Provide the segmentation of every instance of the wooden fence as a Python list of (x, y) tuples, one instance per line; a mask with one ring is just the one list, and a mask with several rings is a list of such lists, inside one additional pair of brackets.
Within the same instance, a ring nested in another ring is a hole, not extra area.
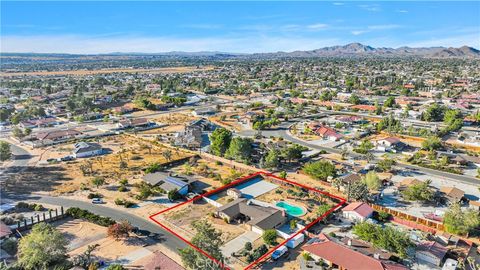
[(18, 221), (15, 229), (21, 232), (30, 229), (36, 224), (43, 222), (52, 222), (63, 219), (64, 218), (68, 216), (64, 211), (63, 205), (59, 210), (58, 208), (53, 210), (51, 209), (47, 212), (43, 212), (41, 215), (31, 216), (30, 219), (25, 219), (21, 222), (22, 221)]
[(398, 223), (414, 228), (433, 233), (437, 231), (444, 231), (445, 229), (443, 224), (439, 223), (433, 221), (418, 217), (402, 212), (374, 204), (370, 204), (374, 210), (386, 212), (394, 216), (394, 222)]

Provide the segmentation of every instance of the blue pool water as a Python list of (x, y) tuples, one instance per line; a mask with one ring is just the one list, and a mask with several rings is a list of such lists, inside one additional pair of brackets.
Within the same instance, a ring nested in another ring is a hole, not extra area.
[(295, 216), (295, 217), (304, 215), (306, 212), (303, 208), (298, 206), (292, 205), (286, 202), (282, 201), (276, 203), (276, 206), (280, 207), (285, 209), (287, 214), (291, 216)]

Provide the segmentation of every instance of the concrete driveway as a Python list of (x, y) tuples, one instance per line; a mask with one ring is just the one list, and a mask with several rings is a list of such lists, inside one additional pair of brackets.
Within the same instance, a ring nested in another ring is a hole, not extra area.
[(253, 243), (256, 240), (261, 237), (261, 235), (255, 232), (251, 231), (248, 231), (233, 239), (227, 243), (221, 248), (222, 252), (222, 254), (226, 257), (230, 257), (233, 252), (236, 252), (242, 249), (245, 245), (245, 243), (249, 242)]

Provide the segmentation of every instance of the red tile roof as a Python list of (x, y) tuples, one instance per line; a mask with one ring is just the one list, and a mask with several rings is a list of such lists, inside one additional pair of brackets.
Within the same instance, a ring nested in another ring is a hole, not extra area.
[(135, 265), (139, 265), (145, 267), (141, 269), (148, 270), (164, 269), (173, 270), (184, 270), (184, 268), (173, 260), (160, 251), (157, 251), (146, 257), (134, 262), (133, 264)]
[(9, 226), (8, 226), (2, 222), (0, 222), (0, 238), (3, 238), (8, 236), (13, 233), (12, 232)]
[(350, 270), (406, 270), (407, 268), (401, 265), (382, 261), (353, 250), (342, 244), (333, 241), (324, 234), (320, 234), (316, 241), (305, 245), (301, 248), (308, 252), (345, 269)]
[(353, 211), (365, 218), (371, 216), (374, 210), (367, 204), (363, 202), (353, 202), (355, 203), (351, 203), (344, 208), (343, 208), (342, 212), (349, 211)]

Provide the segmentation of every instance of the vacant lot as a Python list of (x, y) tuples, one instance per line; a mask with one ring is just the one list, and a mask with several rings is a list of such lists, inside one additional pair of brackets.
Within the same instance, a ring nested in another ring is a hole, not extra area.
[(192, 155), (182, 151), (168, 148), (135, 138), (131, 136), (125, 135), (107, 139), (101, 144), (105, 148), (110, 149), (113, 153), (102, 156), (86, 159), (78, 159), (74, 161), (63, 164), (57, 164), (53, 166), (62, 166), (68, 180), (55, 189), (59, 193), (64, 193), (76, 191), (80, 189), (82, 185), (92, 188), (91, 180), (96, 177), (100, 177), (104, 179), (107, 184), (113, 184), (123, 179), (127, 179), (130, 185), (140, 181), (142, 175), (141, 170), (154, 163), (162, 164), (166, 162), (177, 160)]
[(64, 75), (82, 76), (93, 75), (105, 74), (120, 73), (146, 73), (155, 74), (162, 73), (166, 74), (179, 73), (186, 73), (198, 71), (206, 71), (215, 69), (211, 66), (199, 68), (191, 66), (185, 66), (183, 67), (171, 67), (151, 69), (136, 69), (132, 68), (130, 69), (126, 68), (118, 69), (119, 68), (111, 69), (85, 70), (78, 70), (56, 71), (46, 71), (24, 72), (1, 72), (0, 77), (27, 76), (41, 76)]

